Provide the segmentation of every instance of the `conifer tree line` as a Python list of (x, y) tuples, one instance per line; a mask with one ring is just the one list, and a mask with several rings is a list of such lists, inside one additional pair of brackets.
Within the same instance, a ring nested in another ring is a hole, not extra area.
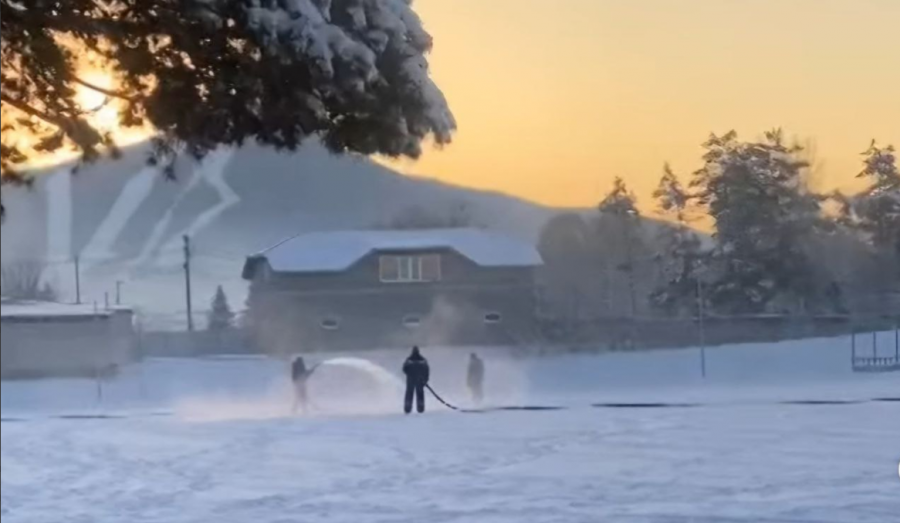
[(571, 319), (611, 316), (630, 317), (664, 316), (693, 317), (700, 311), (720, 315), (802, 315), (891, 313), (900, 289), (900, 179), (894, 146), (874, 142), (862, 153), (858, 177), (866, 188), (857, 194), (817, 193), (810, 185), (809, 150), (787, 141), (782, 130), (773, 130), (758, 140), (742, 140), (735, 131), (712, 136), (704, 143), (701, 167), (684, 178), (666, 164), (654, 193), (655, 213), (642, 217), (636, 198), (622, 178), (616, 178), (610, 191), (591, 214), (559, 214), (545, 226), (538, 245), (546, 264), (542, 280), (542, 304), (546, 313)]
[(235, 314), (232, 310), (227, 297), (222, 286), (219, 285), (212, 301), (208, 315), (207, 330), (216, 333), (223, 333), (232, 330), (235, 326)]

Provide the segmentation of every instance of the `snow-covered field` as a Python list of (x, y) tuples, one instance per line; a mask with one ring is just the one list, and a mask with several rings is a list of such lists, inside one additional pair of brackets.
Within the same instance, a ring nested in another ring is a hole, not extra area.
[[(96, 383), (71, 381), (2, 383), (2, 515), (4, 523), (111, 522), (221, 523), (354, 522), (867, 522), (888, 523), (900, 520), (900, 403), (887, 399), (900, 397), (900, 376), (851, 373), (848, 340), (836, 339), (708, 349), (706, 381), (699, 377), (699, 351), (687, 350), (593, 356), (585, 355), (519, 360), (500, 351), (486, 352), (489, 396), (496, 405), (562, 406), (558, 411), (497, 411), (468, 415), (434, 407), (425, 416), (400, 416), (395, 378), (365, 362), (348, 358), (320, 366), (311, 383), (317, 411), (303, 419), (289, 417), (285, 363), (261, 359), (155, 360), (136, 367), (99, 389)], [(449, 400), (462, 402), (466, 351), (430, 350), (435, 388)], [(382, 350), (364, 356), (395, 374), (404, 354)], [(668, 407), (619, 408), (591, 406), (627, 402), (667, 403)], [(883, 347), (893, 346), (893, 334), (884, 333)]]

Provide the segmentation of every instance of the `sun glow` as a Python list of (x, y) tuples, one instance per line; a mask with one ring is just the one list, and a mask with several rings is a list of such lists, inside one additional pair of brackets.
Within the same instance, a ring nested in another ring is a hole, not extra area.
[[(117, 101), (112, 99), (103, 93), (81, 84), (76, 86), (76, 96), (75, 100), (81, 110), (85, 111), (87, 120), (101, 132), (108, 131), (115, 131), (118, 126), (118, 118)], [(94, 70), (85, 72), (81, 78), (91, 84), (110, 91), (114, 89), (114, 80), (112, 76), (101, 71)]]
[[(88, 49), (75, 39), (64, 35), (58, 35), (59, 43), (70, 50), (75, 61), (74, 76), (69, 85), (74, 91), (73, 101), (78, 111), (74, 116), (86, 122), (102, 135), (109, 138), (118, 147), (129, 146), (146, 140), (155, 132), (149, 123), (134, 127), (122, 126), (120, 116), (128, 101), (116, 94), (121, 85), (113, 68), (106, 58)], [(81, 152), (67, 139), (60, 147), (46, 151), (41, 145), (42, 141), (53, 136), (59, 129), (45, 119), (33, 115), (29, 116), (18, 109), (3, 103), (3, 122), (12, 124), (4, 135), (4, 143), (16, 147), (27, 156), (27, 160), (16, 168), (25, 171), (37, 169), (42, 170), (77, 159)], [(41, 100), (32, 100), (35, 110), (39, 112), (44, 110)], [(27, 119), (39, 125), (35, 127), (28, 124), (12, 122), (22, 122)]]
[[(133, 127), (123, 127), (120, 123), (120, 112), (125, 102), (119, 98), (105, 94), (101, 90), (112, 92), (116, 91), (116, 81), (114, 75), (99, 68), (91, 67), (80, 70), (77, 77), (90, 85), (102, 89), (98, 90), (83, 84), (75, 84), (75, 102), (82, 113), (81, 117), (102, 134), (109, 134), (116, 146), (121, 147), (135, 144), (145, 140), (152, 135), (152, 128), (148, 125)], [(29, 169), (42, 169), (77, 159), (79, 153), (70, 146), (65, 146), (54, 151), (32, 153), (25, 167)], [(22, 148), (29, 149), (35, 146), (39, 139), (24, 133), (15, 140)]]

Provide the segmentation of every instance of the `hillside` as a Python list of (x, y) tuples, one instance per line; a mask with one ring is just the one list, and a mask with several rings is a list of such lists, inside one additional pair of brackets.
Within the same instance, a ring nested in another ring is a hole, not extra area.
[(80, 254), (83, 300), (103, 302), (105, 292), (114, 293), (116, 281), (122, 281), (124, 299), (145, 311), (155, 325), (182, 327), (183, 321), (182, 235), (189, 234), (193, 238), (195, 309), (204, 310), (217, 285), (224, 284), (234, 307), (240, 309), (246, 291), (239, 272), (245, 256), (303, 231), (367, 228), (385, 221), (414, 205), (445, 215), (464, 205), (474, 222), (533, 242), (553, 210), (501, 194), (475, 191), (399, 174), (365, 157), (332, 155), (314, 143), (291, 155), (255, 146), (215, 153), (200, 164), (186, 158), (177, 165), (176, 181), (167, 181), (157, 169), (145, 166), (146, 148), (137, 146), (126, 151), (122, 159), (98, 163), (69, 176), (69, 165), (38, 177), (32, 190), (4, 187), (4, 198), (9, 215), (2, 234), (3, 263), (19, 260), (48, 260), (47, 279), (61, 291), (62, 299), (74, 299), (74, 256)]

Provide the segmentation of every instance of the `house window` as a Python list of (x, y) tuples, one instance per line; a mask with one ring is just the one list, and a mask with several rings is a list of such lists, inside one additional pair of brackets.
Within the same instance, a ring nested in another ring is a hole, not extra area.
[(409, 256), (389, 255), (381, 256), (379, 263), (379, 274), (382, 282), (426, 282), (441, 281), (441, 260), (438, 254)]
[(423, 281), (441, 281), (441, 259), (439, 255), (427, 255), (419, 257), (420, 272)]
[(418, 257), (397, 257), (398, 269), (398, 281), (421, 281), (421, 270)]
[(400, 265), (398, 257), (392, 256), (382, 256), (380, 259), (379, 268), (381, 281), (387, 282), (398, 281), (399, 279), (399, 267)]

